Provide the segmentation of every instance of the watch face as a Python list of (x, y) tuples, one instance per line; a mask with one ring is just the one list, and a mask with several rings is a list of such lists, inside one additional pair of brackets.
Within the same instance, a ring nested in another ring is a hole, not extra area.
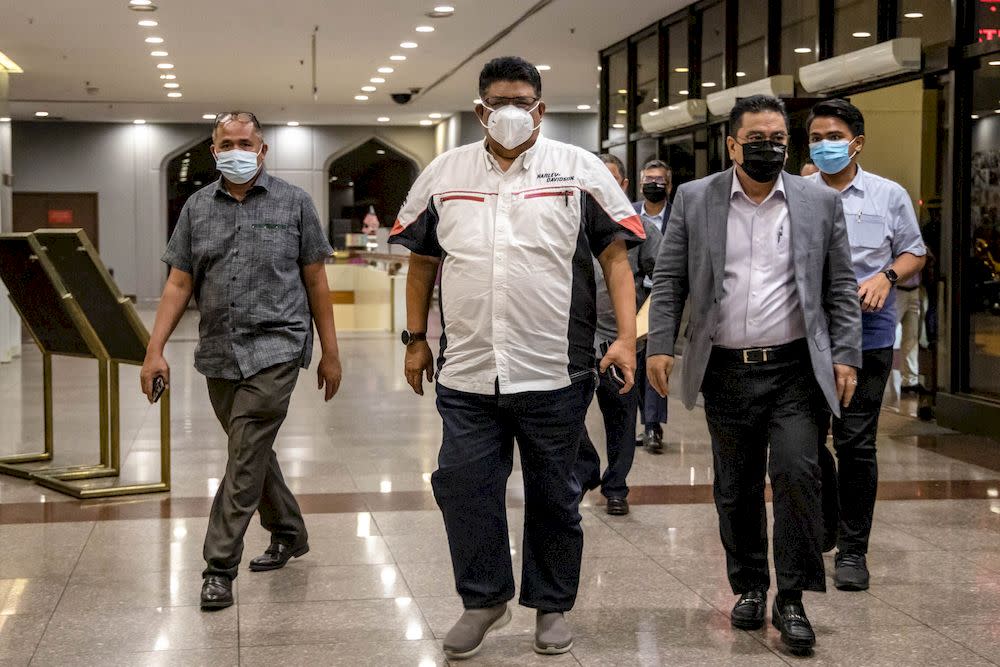
[(410, 341), (410, 335), (409, 331), (405, 330), (403, 330), (401, 336), (401, 340), (404, 345), (408, 345)]

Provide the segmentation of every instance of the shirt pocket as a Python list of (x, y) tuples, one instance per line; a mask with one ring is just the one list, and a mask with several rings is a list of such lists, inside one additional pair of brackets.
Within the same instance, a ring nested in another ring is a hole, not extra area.
[(885, 221), (884, 216), (875, 214), (867, 214), (861, 213), (849, 228), (850, 241), (852, 246), (873, 249), (880, 248), (885, 240)]
[(285, 223), (260, 222), (251, 224), (251, 230), (262, 255), (277, 261), (297, 260), (299, 256), (299, 236), (297, 226)]

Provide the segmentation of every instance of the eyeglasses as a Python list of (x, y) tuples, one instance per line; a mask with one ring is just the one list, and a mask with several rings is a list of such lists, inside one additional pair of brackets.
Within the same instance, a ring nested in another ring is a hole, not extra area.
[(501, 107), (511, 105), (529, 112), (541, 99), (537, 97), (493, 97), (482, 100), (484, 106), (491, 110), (495, 110)]
[(253, 122), (255, 129), (261, 129), (261, 125), (255, 115), (251, 112), (239, 111), (220, 112), (215, 119), (215, 127), (227, 122), (234, 121), (242, 123)]
[(655, 176), (651, 177), (643, 175), (641, 179), (642, 184), (649, 183), (656, 183), (664, 185), (668, 184), (668, 179), (664, 177), (660, 176)]
[(747, 135), (744, 143), (755, 143), (769, 140), (776, 143), (787, 143), (788, 139), (788, 135), (783, 132), (776, 132), (768, 136), (761, 132), (749, 132)]

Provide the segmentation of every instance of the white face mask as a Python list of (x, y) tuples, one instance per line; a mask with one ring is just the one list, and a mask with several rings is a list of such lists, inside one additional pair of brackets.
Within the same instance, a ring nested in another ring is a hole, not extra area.
[(243, 184), (248, 182), (260, 171), (257, 161), (260, 151), (256, 152), (235, 149), (216, 154), (216, 167), (225, 177), (229, 181), (235, 184)]
[(540, 127), (540, 123), (536, 126), (530, 113), (539, 107), (537, 102), (528, 112), (514, 105), (508, 105), (495, 110), (485, 106), (491, 113), (486, 123), (480, 122), (487, 130), (491, 137), (507, 150), (512, 150), (529, 140), (534, 131)]

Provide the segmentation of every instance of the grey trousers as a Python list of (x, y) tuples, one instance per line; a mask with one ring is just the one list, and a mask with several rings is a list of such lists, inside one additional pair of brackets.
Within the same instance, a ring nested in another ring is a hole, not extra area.
[(284, 480), (272, 447), (277, 433), (286, 416), (290, 398), (299, 375), (299, 361), (293, 361), (273, 366), (243, 380), (208, 379), (209, 396), (216, 415), (228, 436), (228, 458), (225, 475), (216, 493), (210, 515), (203, 553), (207, 566), (202, 576), (217, 575), (235, 578), (242, 554), (244, 534), (255, 511), (259, 510), (262, 526), (272, 534), (271, 540), (291, 546), (305, 543), (308, 538), (300, 508)]

